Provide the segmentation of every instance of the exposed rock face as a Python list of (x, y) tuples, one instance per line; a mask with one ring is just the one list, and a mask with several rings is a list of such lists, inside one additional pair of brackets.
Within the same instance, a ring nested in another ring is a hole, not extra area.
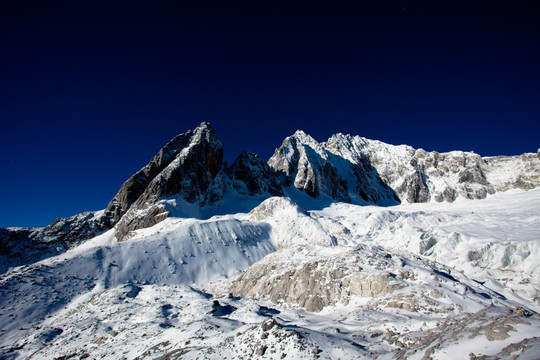
[[(351, 295), (362, 297), (372, 297), (382, 293), (390, 293), (402, 287), (393, 275), (383, 270), (376, 272), (371, 271), (363, 272), (362, 262), (357, 254), (358, 249), (339, 256), (324, 258), (309, 255), (302, 247), (294, 249), (283, 249), (276, 253), (269, 255), (249, 268), (233, 282), (230, 290), (233, 295), (270, 301), (274, 303), (286, 303), (300, 306), (309, 311), (321, 311), (325, 306), (348, 303)], [(305, 259), (307, 254), (308, 260), (298, 262), (291, 262), (290, 258), (295, 258), (296, 253), (301, 253)], [(376, 260), (384, 263), (386, 260), (382, 257)]]
[(235, 161), (231, 167), (227, 171), (234, 187), (239, 194), (255, 195), (259, 195), (267, 193), (273, 196), (282, 196), (283, 192), (278, 175), (275, 171), (256, 154), (244, 151)]
[(81, 243), (81, 241), (94, 237), (110, 229), (111, 227), (111, 219), (104, 215), (103, 211), (85, 212), (66, 218), (58, 218), (50, 224), (36, 232), (32, 237), (35, 240), (46, 242), (53, 240), (62, 242), (68, 245), (69, 249)]
[(488, 157), (484, 158), (485, 164), (485, 172), (487, 180), (493, 185), (496, 191), (504, 191), (515, 188), (529, 190), (540, 186), (540, 150), (536, 155), (532, 153), (527, 153), (520, 156), (508, 156)]
[(308, 135), (301, 131), (297, 131), (294, 135), (285, 139), (281, 147), (275, 151), (274, 155), (268, 162), (273, 168), (284, 173), (296, 188), (303, 190), (308, 194), (315, 197), (322, 193), (330, 195), (333, 198), (345, 201), (349, 200), (347, 189), (344, 187), (345, 183), (337, 177), (337, 170), (328, 160), (323, 150), (317, 142)]
[(382, 200), (388, 203), (397, 203), (397, 199), (392, 191), (380, 178), (373, 167), (361, 157), (355, 163), (348, 158), (333, 154), (324, 144), (320, 144), (302, 131), (297, 131), (294, 135), (286, 138), (280, 148), (278, 148), (268, 162), (269, 165), (286, 176), (290, 180), (285, 183), (290, 184), (314, 197), (324, 194), (335, 200), (350, 202), (356, 199), (367, 202), (376, 203)]
[(5, 257), (0, 263), (0, 274), (6, 271), (8, 267), (17, 266), (36, 261), (61, 253), (80, 244), (84, 241), (101, 234), (111, 228), (110, 219), (103, 215), (103, 211), (98, 212), (87, 212), (79, 214), (66, 218), (61, 218), (57, 219), (47, 226), (40, 228), (12, 228), (4, 229), (0, 228), (0, 256)]
[(144, 193), (150, 183), (159, 174), (177, 157), (181, 150), (187, 146), (192, 135), (191, 130), (186, 133), (178, 135), (173, 139), (155, 155), (147, 165), (132, 176), (123, 184), (118, 192), (108, 205), (106, 211), (111, 214), (114, 223), (118, 222), (135, 201)]
[(184, 201), (199, 206), (212, 205), (218, 203), (231, 189), (240, 194), (251, 196), (268, 195), (284, 195), (278, 174), (257, 155), (249, 152), (243, 152), (229, 169), (224, 168), (222, 162), (224, 147), (209, 123), (203, 123), (196, 129), (177, 136), (172, 140), (144, 167), (124, 183), (105, 211), (116, 226), (118, 239), (123, 240), (131, 231), (155, 225), (169, 216), (171, 208), (162, 201), (168, 198), (176, 198), (175, 205)]
[(525, 154), (520, 156), (483, 158), (472, 152), (455, 151), (446, 153), (430, 152), (404, 145), (396, 146), (356, 136), (337, 134), (332, 136), (327, 142), (319, 143), (304, 133), (299, 131), (292, 136), (287, 138), (269, 161), (270, 166), (288, 176), (291, 184), (314, 197), (323, 194), (339, 201), (355, 202), (361, 200), (373, 203), (390, 204), (396, 195), (399, 200), (412, 203), (417, 202), (442, 201), (453, 202), (458, 196), (470, 199), (483, 199), (489, 194), (514, 188), (531, 189), (540, 186), (540, 163), (537, 154)]
[[(453, 202), (456, 198), (483, 199), (489, 194), (516, 188), (528, 190), (540, 186), (540, 153), (483, 158), (471, 152), (456, 151), (447, 153), (429, 152), (403, 145), (395, 146), (357, 136), (338, 134), (332, 136), (327, 142), (319, 143), (301, 130), (286, 139), (266, 164), (257, 154), (243, 152), (229, 169), (222, 165), (223, 145), (209, 123), (202, 123), (198, 128), (177, 136), (158, 152), (147, 165), (132, 176), (123, 184), (104, 212), (97, 215), (81, 214), (58, 220), (41, 230), (23, 231), (6, 230), (4, 238), (21, 237), (40, 242), (44, 239), (53, 239), (66, 244), (86, 240), (116, 225), (118, 239), (124, 239), (130, 231), (151, 226), (167, 218), (176, 206), (181, 206), (183, 201), (200, 207), (219, 204), (229, 191), (248, 196), (284, 196), (283, 187), (293, 186), (314, 197), (325, 196), (338, 201), (390, 205), (402, 202)], [(179, 200), (166, 205), (164, 201), (172, 198)]]
[(107, 212), (113, 214), (113, 218), (117, 220), (117, 239), (122, 240), (130, 231), (151, 226), (163, 220), (168, 217), (168, 213), (159, 201), (169, 196), (177, 196), (190, 203), (200, 201), (211, 183), (222, 168), (223, 146), (209, 123), (202, 123), (197, 129), (177, 136), (170, 142), (152, 159), (150, 163), (130, 178), (121, 188), (107, 208)]
[(483, 199), (489, 194), (514, 188), (530, 189), (540, 186), (540, 162), (535, 154), (524, 154), (520, 156), (488, 157), (484, 158), (473, 152), (454, 151), (446, 153), (430, 152), (404, 145), (396, 146), (356, 136), (338, 134), (331, 137), (324, 145), (332, 152), (340, 156), (352, 159), (365, 158), (375, 169), (384, 182), (393, 189), (402, 201), (413, 202), (441, 201), (453, 202), (458, 196), (470, 199)]

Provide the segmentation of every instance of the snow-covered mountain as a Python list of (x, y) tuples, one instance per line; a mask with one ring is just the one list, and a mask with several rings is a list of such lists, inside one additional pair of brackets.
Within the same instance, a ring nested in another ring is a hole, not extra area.
[(355, 136), (337, 134), (321, 144), (300, 130), (285, 140), (267, 163), (254, 153), (243, 152), (229, 168), (222, 163), (223, 146), (210, 124), (206, 123), (173, 139), (143, 168), (125, 182), (106, 209), (57, 220), (45, 228), (0, 229), (0, 359), (144, 359), (250, 359), (254, 358), (397, 359), (539, 359), (540, 347), (540, 162), (538, 154), (485, 158), (467, 152), (430, 153), (403, 145), (396, 146)]
[(453, 202), (459, 197), (471, 199), (484, 199), (489, 194), (516, 188), (531, 189), (540, 186), (540, 154), (524, 154), (520, 156), (507, 156), (483, 158), (472, 152), (453, 151), (448, 153), (428, 152), (405, 145), (395, 146), (357, 136), (338, 134), (332, 136), (327, 142), (319, 143), (302, 131), (298, 131), (293, 135), (286, 138), (280, 148), (276, 150), (269, 163), (273, 168), (287, 175), (295, 187), (313, 196), (324, 194), (336, 200), (357, 203), (367, 202), (372, 203), (392, 204), (394, 200), (411, 203), (422, 202)]

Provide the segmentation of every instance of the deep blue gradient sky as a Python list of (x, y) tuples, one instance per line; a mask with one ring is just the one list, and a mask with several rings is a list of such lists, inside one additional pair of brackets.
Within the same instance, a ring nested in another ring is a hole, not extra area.
[(534, 1), (353, 1), (301, 2), (289, 1), (216, 2), (194, 1), (197, 5), (180, 5), (174, 1), (33, 2), (14, 0), (0, 4), (0, 111), (1, 127), (0, 226), (44, 226), (56, 218), (104, 208), (123, 182), (141, 167), (169, 140), (204, 121), (210, 121), (225, 145), (225, 158), (230, 164), (243, 149), (255, 152), (268, 159), (284, 138), (300, 128), (322, 142), (334, 133), (341, 132), (429, 150), (472, 150), (484, 156), (536, 152), (540, 145), (540, 13)]

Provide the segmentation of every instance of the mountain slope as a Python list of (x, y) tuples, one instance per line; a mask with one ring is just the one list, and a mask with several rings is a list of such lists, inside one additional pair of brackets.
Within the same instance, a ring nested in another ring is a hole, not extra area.
[(489, 194), (516, 188), (528, 190), (540, 186), (540, 159), (538, 154), (524, 154), (520, 156), (483, 158), (472, 152), (455, 151), (447, 153), (429, 152), (404, 145), (397, 146), (356, 136), (337, 134), (329, 138), (327, 142), (319, 143), (301, 130), (286, 139), (276, 151), (269, 161), (270, 166), (286, 175), (293, 186), (315, 197), (324, 194), (335, 200), (358, 203), (396, 204), (395, 200), (412, 203), (433, 201), (440, 202), (453, 202), (459, 197), (470, 199), (483, 199)]
[[(390, 208), (368, 207), (337, 202), (319, 210), (306, 211), (285, 198), (270, 198), (249, 213), (218, 217), (206, 220), (169, 218), (150, 228), (136, 230), (130, 241), (116, 242), (113, 230), (55, 257), (11, 270), (0, 279), (0, 324), (0, 351), (6, 359), (42, 359), (61, 356), (97, 358), (222, 358), (225, 354), (232, 358), (252, 358), (263, 354), (267, 358), (312, 358), (315, 353), (321, 358), (421, 358), (427, 354), (438, 359), (469, 358), (469, 353), (502, 357), (505, 348), (513, 349), (513, 355), (531, 353), (539, 343), (537, 336), (540, 323), (538, 302), (522, 289), (528, 279), (530, 287), (538, 289), (538, 265), (535, 251), (526, 256), (527, 243), (537, 243), (540, 190), (500, 194), (483, 201), (462, 200), (452, 204), (406, 204)], [(463, 260), (476, 245), (473, 233), (482, 234), (494, 245), (483, 254), (486, 261), (501, 253), (501, 248), (515, 248), (506, 267), (496, 263), (484, 265), (475, 259)], [(449, 258), (445, 241), (452, 242), (454, 232), (462, 234), (454, 257)], [(509, 213), (517, 214), (509, 221), (523, 230), (511, 239), (512, 230), (499, 217)], [(511, 272), (517, 281), (502, 282), (497, 271)], [(419, 244), (430, 242), (423, 234), (433, 234), (438, 242), (430, 248)], [(474, 219), (466, 218), (474, 210)]]
[(443, 154), (339, 134), (320, 144), (301, 130), (286, 139), (267, 163), (254, 153), (243, 152), (229, 168), (222, 161), (223, 146), (209, 123), (203, 123), (196, 129), (174, 137), (146, 166), (127, 180), (105, 210), (59, 219), (45, 228), (0, 230), (0, 359), (121, 359), (224, 359), (281, 358), (438, 359), (534, 359), (540, 350), (540, 238), (540, 160), (536, 154), (483, 158), (473, 153), (453, 152)]

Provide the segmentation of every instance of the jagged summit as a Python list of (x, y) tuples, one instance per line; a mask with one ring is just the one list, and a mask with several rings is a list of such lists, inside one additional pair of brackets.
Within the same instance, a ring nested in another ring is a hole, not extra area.
[[(223, 150), (222, 144), (209, 123), (203, 122), (194, 131), (190, 130), (183, 134), (177, 135), (156, 154), (147, 165), (132, 176), (123, 184), (118, 192), (109, 204), (106, 210), (116, 224), (120, 219), (139, 198), (147, 200), (148, 197), (158, 197), (162, 195), (171, 195), (181, 184), (180, 178), (180, 169), (184, 164), (190, 153), (201, 152), (207, 152), (206, 158), (195, 159), (204, 161), (198, 165), (198, 174), (203, 180), (216, 175), (220, 168)], [(201, 165), (208, 171), (201, 172)]]
[[(360, 204), (394, 205), (399, 203), (436, 202), (454, 202), (457, 198), (482, 199), (489, 194), (516, 188), (528, 190), (540, 186), (540, 159), (537, 154), (525, 154), (518, 156), (482, 157), (472, 152), (455, 151), (446, 153), (429, 152), (406, 145), (397, 146), (348, 134), (337, 133), (324, 142), (319, 142), (301, 129), (286, 138), (267, 163), (254, 153), (243, 152), (229, 168), (223, 164), (223, 144), (209, 122), (203, 122), (195, 129), (176, 136), (157, 152), (148, 164), (129, 178), (120, 188), (105, 210), (90, 216), (77, 216), (58, 220), (46, 228), (29, 231), (8, 231), (4, 238), (25, 238), (30, 243), (43, 244), (42, 239), (61, 239), (66, 242), (63, 249), (115, 227), (118, 240), (122, 240), (135, 230), (152, 226), (170, 216), (194, 216), (207, 206), (219, 207), (228, 201), (237, 205), (237, 211), (248, 211), (266, 198), (273, 196), (294, 195), (289, 189), (295, 189), (314, 198), (321, 197), (331, 200)], [(224, 211), (233, 211), (234, 205), (227, 204)]]
[(217, 204), (231, 193), (250, 196), (274, 196), (283, 194), (277, 173), (257, 155), (244, 151), (228, 169), (223, 162), (223, 144), (209, 123), (203, 122), (196, 129), (177, 136), (172, 140), (142, 169), (125, 182), (108, 206), (106, 213), (112, 218), (117, 230), (117, 237), (120, 241), (135, 230), (151, 226), (174, 214), (183, 214), (177, 208), (190, 204), (196, 208)]
[(171, 196), (178, 196), (190, 203), (198, 202), (222, 167), (223, 147), (221, 141), (209, 123), (203, 122), (193, 131), (188, 131), (175, 137), (153, 157), (149, 163), (124, 183), (107, 208), (106, 213), (111, 215), (118, 231), (118, 239), (122, 238), (131, 231), (143, 227), (151, 226), (166, 218), (169, 214), (158, 201)]
[(293, 186), (314, 197), (325, 195), (335, 200), (348, 202), (396, 204), (399, 200), (394, 193), (380, 178), (373, 167), (369, 163), (360, 158), (346, 158), (333, 153), (326, 148), (324, 143), (319, 143), (310, 136), (301, 131), (297, 131), (293, 136), (287, 137), (268, 162), (270, 166), (286, 175)]
[(310, 144), (316, 146), (317, 142), (313, 137), (302, 130), (296, 130), (294, 134), (284, 140), (285, 141), (290, 138), (294, 138), (298, 140), (300, 142), (304, 144)]
[(518, 156), (483, 157), (472, 152), (454, 151), (446, 153), (429, 152), (406, 145), (392, 145), (379, 141), (340, 133), (333, 135), (325, 142), (319, 143), (302, 131), (296, 131), (292, 136), (287, 137), (269, 160), (269, 166), (286, 175), (290, 184), (312, 196), (326, 195), (335, 200), (359, 203), (366, 202), (386, 205), (398, 202), (452, 202), (460, 197), (470, 199), (483, 199), (489, 194), (514, 188), (531, 189), (540, 186), (540, 162), (535, 154), (525, 154)]

